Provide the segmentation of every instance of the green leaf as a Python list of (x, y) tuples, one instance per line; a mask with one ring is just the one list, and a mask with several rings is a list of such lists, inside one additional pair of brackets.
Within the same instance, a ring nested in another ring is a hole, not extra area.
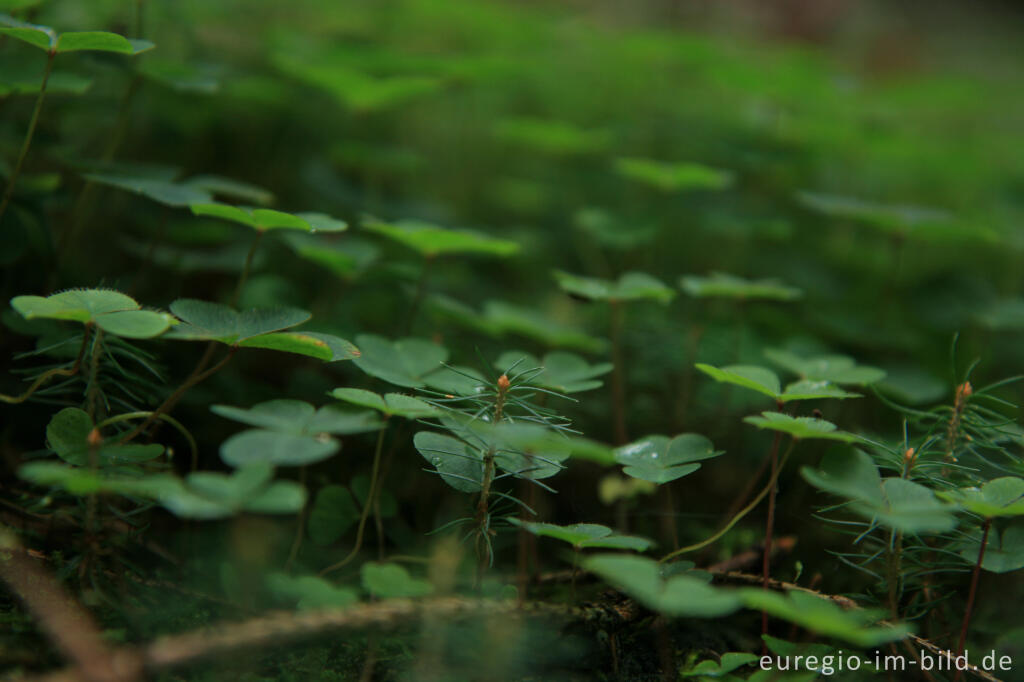
[(691, 296), (698, 298), (718, 297), (745, 300), (762, 300), (791, 301), (801, 298), (803, 293), (800, 289), (786, 285), (775, 279), (750, 280), (724, 273), (716, 272), (707, 277), (693, 276), (683, 276), (680, 281), (681, 288)]
[(20, 21), (8, 15), (0, 15), (0, 35), (6, 35), (47, 51), (55, 50), (58, 37), (57, 33), (52, 27), (32, 24)]
[[(1005, 573), (1014, 571), (1024, 568), (1024, 526), (1020, 522), (1016, 522), (1001, 531), (993, 526), (990, 530), (981, 567), (987, 571), (995, 573)], [(970, 564), (975, 564), (978, 558), (982, 535), (981, 529), (974, 529), (966, 540), (959, 544), (957, 548), (961, 557)]]
[(742, 652), (729, 652), (722, 655), (719, 661), (707, 660), (701, 661), (691, 668), (679, 672), (682, 677), (702, 677), (719, 678), (724, 677), (743, 666), (748, 665), (759, 660), (759, 655)]
[(585, 130), (567, 122), (543, 119), (520, 117), (510, 117), (498, 121), (494, 128), (495, 136), (502, 141), (541, 153), (556, 156), (580, 155), (601, 151), (607, 147), (611, 139), (607, 130)]
[(237, 467), (256, 462), (263, 462), (283, 466), (302, 466), (325, 460), (335, 454), (341, 448), (341, 443), (336, 439), (325, 435), (313, 437), (260, 429), (251, 429), (232, 436), (221, 445), (220, 452), (221, 459), (227, 464)]
[(338, 232), (347, 229), (347, 223), (321, 213), (307, 213), (293, 214), (271, 209), (240, 207), (214, 202), (200, 202), (189, 205), (194, 215), (215, 217), (245, 225), (261, 232), (274, 229), (294, 230), (305, 232)]
[(183, 207), (196, 202), (203, 202), (212, 200), (212, 196), (206, 191), (198, 187), (169, 180), (156, 178), (130, 176), (104, 173), (88, 173), (83, 175), (86, 180), (136, 193), (146, 197), (161, 204), (172, 207)]
[(1024, 515), (1024, 479), (1013, 477), (1002, 477), (986, 482), (981, 488), (971, 487), (937, 493), (940, 498), (950, 501), (967, 510), (985, 518), (1011, 517)]
[(828, 452), (818, 471), (805, 467), (800, 471), (804, 478), (817, 488), (850, 500), (847, 509), (876, 523), (906, 533), (941, 532), (952, 530), (957, 523), (949, 507), (941, 503), (930, 489), (916, 483), (895, 477), (882, 479), (874, 463), (868, 455), (860, 451), (839, 449)]
[(599, 363), (592, 366), (583, 358), (573, 353), (562, 351), (556, 351), (546, 354), (543, 360), (539, 360), (533, 355), (520, 351), (509, 351), (502, 354), (496, 362), (495, 367), (506, 373), (514, 366), (513, 372), (517, 374), (539, 368), (544, 370), (530, 377), (529, 384), (567, 394), (590, 390), (601, 387), (602, 382), (594, 378), (610, 372), (613, 367), (611, 363)]
[(216, 404), (210, 408), (213, 412), (223, 417), (261, 428), (295, 435), (314, 436), (325, 433), (340, 435), (360, 433), (378, 430), (383, 425), (372, 412), (348, 410), (335, 405), (329, 405), (317, 409), (312, 405), (303, 401), (288, 399), (277, 399), (259, 403), (248, 409)]
[(664, 192), (677, 192), (689, 190), (720, 190), (728, 188), (733, 182), (733, 176), (730, 172), (695, 163), (683, 162), (664, 162), (646, 158), (620, 157), (615, 160), (614, 169), (625, 178), (637, 181)]
[(801, 468), (801, 473), (805, 480), (821, 490), (846, 498), (860, 500), (878, 504), (882, 503), (882, 478), (872, 458), (860, 450), (838, 447), (827, 452), (817, 470), (806, 467)]
[[(247, 340), (263, 335), (281, 331), (298, 325), (310, 319), (310, 313), (294, 308), (255, 309), (238, 312), (225, 305), (193, 299), (176, 299), (169, 308), (182, 322), (168, 334), (168, 338), (187, 340), (211, 340), (230, 345), (238, 345)], [(302, 342), (291, 345), (297, 349)]]
[(630, 550), (641, 552), (646, 551), (654, 544), (651, 540), (636, 536), (621, 535), (613, 532), (610, 528), (596, 524), (580, 523), (567, 526), (561, 526), (554, 524), (523, 521), (514, 517), (508, 517), (507, 520), (514, 525), (521, 527), (535, 535), (554, 538), (572, 545), (577, 550), (589, 548), (617, 549)]
[(270, 573), (266, 579), (266, 585), (270, 592), (279, 598), (296, 604), (299, 610), (339, 609), (358, 603), (358, 596), (355, 590), (345, 587), (337, 586), (318, 576), (291, 576), (284, 573)]
[(403, 566), (395, 563), (366, 562), (361, 569), (362, 585), (367, 592), (376, 597), (384, 599), (399, 598), (413, 598), (428, 595), (433, 591), (433, 586), (427, 581), (421, 579), (413, 578)]
[(778, 403), (784, 403), (796, 400), (827, 399), (839, 399), (859, 397), (859, 394), (849, 393), (825, 381), (800, 381), (790, 384), (782, 392), (779, 377), (769, 369), (758, 366), (737, 365), (718, 368), (698, 362), (696, 368), (720, 382), (729, 383), (753, 390), (773, 398)]
[[(87, 466), (90, 462), (90, 446), (87, 438), (95, 426), (86, 412), (78, 408), (69, 407), (63, 409), (51, 418), (46, 430), (47, 441), (50, 447), (64, 461), (77, 466)], [(97, 462), (104, 466), (122, 463), (139, 462), (152, 460), (164, 453), (164, 447), (158, 444), (120, 444), (114, 443), (101, 443), (96, 450)]]
[(781, 386), (778, 376), (770, 370), (765, 368), (756, 366), (736, 365), (719, 368), (698, 362), (695, 367), (719, 382), (729, 383), (753, 390), (778, 400), (781, 394)]
[(45, 297), (35, 296), (17, 296), (11, 300), (11, 306), (27, 319), (49, 319), (66, 320), (95, 324), (106, 332), (127, 338), (152, 338), (165, 332), (175, 321), (170, 314), (140, 309), (140, 304), (130, 297), (115, 290), (103, 289), (71, 289)]
[[(189, 187), (202, 192), (209, 196), (214, 195), (221, 196), (262, 205), (270, 204), (274, 198), (273, 193), (261, 187), (234, 179), (216, 175), (199, 175), (187, 179), (184, 184)], [(146, 72), (155, 63), (148, 57), (140, 71)], [(194, 203), (209, 203), (210, 199), (197, 199)]]
[(419, 453), (431, 464), (447, 484), (459, 491), (473, 493), (481, 490), (483, 478), (483, 453), (459, 439), (429, 431), (420, 431), (414, 435), (414, 445)]
[(355, 112), (370, 112), (392, 108), (410, 99), (435, 92), (443, 85), (438, 79), (415, 75), (394, 75), (378, 77), (352, 68), (351, 57), (347, 60), (340, 60), (330, 55), (314, 54), (297, 54), (290, 51), (281, 50), (272, 55), (273, 64), (285, 73), (328, 92), (343, 106)]
[(68, 32), (60, 35), (56, 44), (57, 53), (63, 53), (82, 50), (112, 52), (124, 54), (135, 55), (152, 49), (156, 46), (150, 41), (134, 39), (128, 39), (120, 35), (108, 32), (96, 31), (88, 31), (84, 32)]
[(344, 241), (327, 241), (315, 235), (289, 230), (283, 237), (285, 242), (302, 258), (328, 269), (334, 274), (346, 280), (351, 279), (369, 267), (377, 257), (379, 251), (377, 247), (366, 241), (355, 239), (348, 239)]
[(237, 342), (238, 347), (259, 348), (303, 355), (325, 361), (332, 361), (336, 359), (335, 354), (326, 341), (309, 334), (298, 332), (280, 332), (260, 335)]
[(782, 349), (767, 349), (764, 354), (774, 363), (809, 381), (824, 381), (836, 384), (864, 386), (881, 381), (887, 376), (885, 371), (874, 367), (858, 366), (852, 358), (840, 355), (826, 355), (810, 357), (801, 357)]
[(616, 461), (624, 466), (623, 472), (630, 476), (660, 484), (675, 480), (695, 471), (701, 467), (697, 462), (720, 455), (723, 451), (715, 451), (712, 442), (705, 437), (697, 434), (682, 434), (671, 439), (662, 435), (651, 435), (615, 450)]
[(749, 416), (743, 420), (758, 427), (787, 433), (795, 439), (826, 439), (847, 442), (860, 440), (856, 435), (837, 430), (836, 425), (824, 420), (808, 417), (793, 417), (782, 413), (766, 411), (759, 416)]
[(612, 554), (592, 556), (583, 562), (584, 568), (596, 574), (613, 586), (634, 598), (648, 608), (668, 615), (707, 618), (714, 618), (734, 613), (743, 604), (733, 591), (713, 587), (704, 580), (693, 575), (683, 574), (672, 575), (666, 579), (662, 577), (663, 566), (654, 560), (633, 555)]
[(345, 532), (360, 519), (360, 512), (348, 490), (341, 485), (327, 485), (319, 490), (310, 509), (307, 524), (308, 535), (313, 542), (322, 546), (330, 545), (343, 536)]
[(912, 631), (904, 624), (873, 626), (886, 615), (882, 611), (853, 609), (845, 610), (833, 601), (804, 592), (795, 590), (783, 594), (758, 588), (743, 588), (739, 593), (746, 607), (767, 612), (771, 615), (802, 627), (823, 636), (837, 638), (859, 647), (873, 647), (903, 638)]
[(288, 481), (270, 481), (274, 470), (267, 464), (248, 465), (229, 475), (211, 472), (198, 472), (191, 474), (183, 480), (168, 474), (154, 474), (138, 477), (119, 476), (93, 472), (88, 469), (52, 462), (33, 462), (18, 469), (19, 476), (40, 485), (58, 486), (75, 495), (88, 495), (98, 493), (110, 493), (153, 499), (179, 517), (197, 519), (218, 519), (231, 516), (241, 511), (250, 511), (255, 513), (290, 514), (299, 511), (305, 504), (305, 491), (299, 484)]
[(399, 416), (410, 419), (423, 419), (440, 415), (439, 410), (430, 404), (411, 396), (395, 393), (389, 393), (383, 396), (366, 390), (349, 388), (337, 388), (330, 392), (331, 396), (349, 403), (377, 410), (389, 416)]
[(428, 258), (454, 253), (486, 255), (504, 257), (516, 254), (520, 248), (517, 242), (499, 239), (475, 232), (449, 229), (420, 221), (408, 220), (390, 223), (371, 218), (365, 218), (362, 223), (363, 228), (402, 244)]
[(411, 388), (421, 388), (425, 386), (424, 377), (432, 372), (438, 371), (448, 357), (448, 350), (427, 340), (412, 338), (408, 338), (392, 341), (376, 335), (360, 335), (355, 339), (362, 355), (354, 359), (355, 364), (366, 373), (395, 385)]
[(659, 280), (647, 274), (638, 272), (627, 272), (614, 281), (580, 276), (556, 270), (554, 274), (559, 285), (565, 292), (591, 300), (618, 301), (652, 300), (665, 304), (674, 298), (675, 292)]

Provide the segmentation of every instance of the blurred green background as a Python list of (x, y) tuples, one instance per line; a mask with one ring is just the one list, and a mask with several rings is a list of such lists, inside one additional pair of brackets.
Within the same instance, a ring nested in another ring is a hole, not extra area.
[[(343, 235), (268, 237), (240, 299), (243, 306), (292, 304), (313, 311), (316, 328), (352, 339), (363, 333), (427, 336), (448, 346), (457, 365), (478, 366), (508, 350), (574, 349), (593, 362), (608, 359), (609, 310), (565, 295), (551, 271), (610, 278), (638, 269), (677, 288), (683, 276), (722, 272), (750, 279), (775, 278), (803, 293), (791, 302), (699, 298), (681, 290), (670, 304), (638, 303), (627, 309), (623, 336), (630, 436), (698, 431), (728, 452), (680, 488), (679, 519), (685, 537), (706, 535), (763, 456), (769, 437), (740, 425), (739, 417), (771, 406), (693, 372), (694, 362), (766, 364), (765, 348), (844, 353), (889, 372), (880, 390), (893, 399), (917, 406), (949, 401), (970, 360), (979, 357), (979, 382), (1017, 374), (1024, 358), (1024, 145), (1024, 12), (1013, 2), (698, 1), (314, 0), (114, 0), (27, 2), (0, 0), (0, 11), (65, 30), (110, 30), (155, 41), (157, 48), (133, 61), (81, 53), (60, 57), (19, 191), (0, 231), (3, 299), (72, 286), (116, 286), (148, 305), (165, 307), (178, 296), (228, 301), (247, 249), (245, 230), (106, 186), (84, 187), (83, 172), (98, 167), (164, 180), (216, 173), (270, 191), (275, 209), (325, 212), (351, 222)], [(192, 393), (179, 411), (203, 443), (204, 464), (217, 467), (215, 447), (231, 428), (208, 417), (210, 402), (246, 405), (281, 395), (319, 402), (330, 387), (371, 383), (350, 363), (326, 366), (256, 352)], [(418, 292), (423, 264), (419, 256), (360, 227), (366, 215), (470, 228), (521, 244), (514, 258), (441, 257)], [(31, 86), (43, 71), (44, 53), (9, 39), (0, 42), (0, 159), (15, 159), (32, 107)], [(404, 539), (413, 543), (434, 525), (440, 482), (427, 479), (406, 442), (388, 485), (403, 506)], [(597, 499), (601, 470), (581, 463), (556, 479), (560, 494), (542, 502), (547, 521), (615, 523), (615, 510)], [(824, 416), (846, 429), (898, 439), (901, 419), (872, 396), (823, 406)], [(584, 435), (611, 443), (613, 438), (607, 386), (563, 407)], [(6, 443), (37, 450), (48, 415), (20, 407), (4, 425)], [(784, 536), (804, 527), (818, 499), (795, 477), (777, 525)], [(654, 505), (641, 496), (628, 510), (633, 530), (656, 532)], [(810, 531), (794, 557), (819, 570), (830, 570)], [(196, 358), (180, 351), (159, 358), (168, 377), (184, 377)], [(31, 347), (31, 339), (4, 332), (2, 360)], [(757, 534), (741, 530), (720, 550), (723, 557), (757, 542)], [(411, 329), (403, 321), (420, 295)]]

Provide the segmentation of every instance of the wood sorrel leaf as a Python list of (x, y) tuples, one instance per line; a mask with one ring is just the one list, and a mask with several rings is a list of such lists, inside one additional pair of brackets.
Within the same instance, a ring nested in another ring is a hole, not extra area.
[(18, 296), (11, 300), (11, 306), (27, 319), (39, 318), (76, 321), (83, 323), (93, 323), (110, 334), (127, 338), (152, 338), (165, 332), (175, 321), (171, 315), (157, 311), (143, 310), (138, 302), (123, 293), (108, 289), (72, 289), (45, 297), (35, 296)]
[(733, 176), (730, 172), (695, 163), (685, 162), (667, 162), (644, 158), (630, 157), (620, 157), (615, 160), (614, 167), (617, 172), (624, 177), (644, 184), (664, 192), (677, 192), (689, 190), (720, 190), (728, 188), (733, 183)]
[(523, 521), (513, 517), (508, 517), (509, 522), (539, 536), (555, 538), (572, 545), (578, 550), (589, 548), (616, 549), (630, 550), (643, 552), (655, 544), (649, 539), (636, 536), (623, 535), (615, 533), (608, 527), (597, 524), (581, 523), (564, 526), (554, 524)]
[(651, 435), (615, 450), (616, 461), (622, 465), (624, 473), (630, 476), (658, 484), (665, 483), (680, 478), (696, 471), (701, 466), (697, 462), (720, 455), (723, 451), (715, 451), (712, 442), (705, 437), (697, 434), (682, 434), (671, 439), (661, 435)]
[(675, 293), (671, 288), (652, 276), (639, 272), (626, 272), (616, 281), (580, 276), (561, 271), (555, 271), (555, 277), (560, 287), (566, 292), (586, 299), (617, 302), (644, 300), (652, 300), (665, 304), (669, 302), (675, 297)]
[(680, 281), (681, 288), (691, 296), (698, 298), (719, 297), (743, 300), (764, 300), (791, 301), (801, 298), (803, 294), (800, 289), (786, 285), (775, 279), (750, 280), (724, 273), (716, 272), (707, 277), (693, 276), (683, 276)]
[(519, 244), (515, 242), (496, 238), (476, 232), (448, 229), (421, 221), (407, 220), (390, 223), (367, 217), (362, 222), (362, 228), (402, 244), (428, 258), (454, 253), (486, 255), (504, 257), (513, 255), (519, 251)]

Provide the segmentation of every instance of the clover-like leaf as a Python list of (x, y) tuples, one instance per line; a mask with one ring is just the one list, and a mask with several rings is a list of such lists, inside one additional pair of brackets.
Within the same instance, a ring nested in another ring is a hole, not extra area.
[(377, 259), (379, 249), (367, 240), (350, 239), (343, 241), (327, 241), (315, 235), (294, 231), (289, 231), (283, 235), (285, 243), (300, 257), (323, 267), (340, 277), (348, 280), (358, 275)]
[(88, 173), (82, 176), (88, 181), (121, 189), (144, 196), (163, 205), (173, 207), (183, 207), (195, 203), (212, 201), (212, 195), (207, 191), (197, 186), (184, 183), (180, 183), (170, 179), (141, 176), (120, 175), (111, 173)]
[(389, 109), (414, 98), (435, 92), (443, 85), (438, 79), (417, 75), (397, 75), (377, 76), (352, 68), (351, 59), (340, 59), (330, 54), (297, 54), (290, 50), (280, 50), (272, 55), (273, 64), (285, 73), (329, 93), (343, 106), (355, 112), (369, 112)]
[(407, 338), (394, 341), (375, 335), (359, 335), (356, 340), (361, 353), (354, 361), (359, 368), (370, 375), (399, 386), (411, 388), (421, 388), (425, 386), (424, 377), (432, 372), (438, 371), (448, 357), (448, 351), (443, 347), (426, 340), (414, 338)]
[(182, 321), (167, 337), (185, 340), (212, 340), (231, 345), (238, 345), (247, 339), (291, 328), (309, 320), (311, 316), (307, 311), (291, 308), (255, 309), (239, 312), (225, 305), (194, 299), (177, 299), (170, 306), (171, 311)]
[(520, 248), (517, 242), (495, 238), (481, 233), (463, 230), (453, 230), (420, 221), (408, 220), (393, 222), (386, 222), (371, 218), (366, 218), (361, 225), (366, 229), (403, 245), (428, 258), (454, 253), (486, 255), (505, 257), (516, 254)]
[(769, 369), (757, 366), (736, 365), (719, 368), (698, 362), (695, 367), (717, 381), (737, 385), (763, 394), (777, 400), (781, 393), (781, 384), (777, 375)]
[[(990, 529), (981, 566), (984, 570), (995, 573), (1006, 573), (1024, 568), (1024, 524), (1017, 521), (1002, 530), (994, 526)], [(969, 534), (967, 539), (954, 548), (966, 562), (973, 564), (977, 561), (983, 532), (978, 528)]]
[(849, 393), (826, 381), (799, 381), (788, 385), (785, 390), (781, 390), (781, 383), (777, 375), (769, 369), (760, 366), (736, 365), (719, 368), (698, 362), (695, 367), (719, 382), (734, 384), (755, 391), (773, 398), (778, 404), (798, 400), (827, 399), (833, 398), (838, 399), (860, 397), (859, 394)]
[(861, 647), (872, 647), (906, 637), (911, 631), (909, 627), (903, 624), (874, 625), (886, 616), (881, 610), (855, 609), (844, 609), (833, 601), (800, 590), (792, 590), (785, 594), (757, 588), (745, 588), (739, 591), (740, 597), (747, 608), (763, 611), (823, 636), (833, 637)]
[(242, 511), (271, 514), (288, 514), (297, 512), (305, 506), (306, 494), (302, 485), (289, 481), (272, 481), (273, 469), (268, 463), (249, 464), (230, 475), (211, 472), (195, 472), (184, 479), (168, 474), (155, 474), (131, 477), (107, 474), (61, 463), (36, 461), (22, 466), (18, 473), (20, 477), (40, 485), (58, 486), (75, 495), (88, 495), (100, 493), (120, 494), (155, 500), (178, 517), (198, 519), (216, 519), (228, 517)]
[(602, 554), (585, 559), (583, 567), (596, 574), (613, 586), (634, 598), (648, 608), (668, 615), (711, 618), (727, 615), (741, 608), (742, 602), (734, 591), (713, 587), (706, 580), (691, 574), (683, 573), (662, 577), (665, 566), (654, 560), (634, 555), (618, 554)]
[(637, 181), (664, 192), (676, 192), (688, 190), (720, 190), (728, 188), (733, 183), (733, 173), (692, 162), (668, 162), (645, 158), (629, 157), (620, 157), (615, 160), (614, 165), (616, 171), (625, 178)]
[(37, 296), (17, 296), (11, 300), (11, 306), (27, 319), (50, 319), (76, 321), (85, 324), (95, 324), (108, 333), (127, 338), (151, 338), (164, 333), (175, 321), (171, 314), (141, 309), (140, 304), (132, 298), (120, 292), (109, 289), (71, 289), (45, 297)]
[(535, 535), (557, 539), (572, 545), (577, 550), (592, 548), (634, 550), (642, 553), (655, 544), (646, 538), (615, 533), (608, 527), (597, 524), (583, 523), (561, 526), (555, 524), (523, 521), (510, 516), (507, 520), (511, 523), (522, 528)]
[(800, 471), (804, 478), (817, 488), (850, 500), (846, 508), (855, 513), (887, 527), (906, 533), (941, 532), (951, 530), (957, 523), (949, 507), (938, 500), (932, 490), (919, 484), (896, 477), (882, 479), (875, 464), (868, 455), (857, 450), (837, 449), (828, 453), (817, 470), (805, 467)]
[(314, 332), (285, 331), (310, 319), (309, 312), (293, 308), (252, 309), (239, 312), (225, 305), (193, 299), (179, 299), (170, 304), (171, 311), (182, 321), (167, 337), (175, 339), (216, 341), (230, 346), (268, 349), (304, 355), (328, 362), (353, 359), (359, 357), (359, 350), (351, 342), (336, 336)]
[(859, 450), (838, 447), (826, 453), (817, 469), (802, 467), (801, 473), (805, 480), (821, 490), (846, 498), (866, 501), (872, 503), (881, 503), (882, 499), (881, 485), (882, 479), (877, 467), (870, 456)]
[(795, 417), (777, 412), (765, 411), (759, 416), (750, 416), (743, 418), (745, 422), (761, 428), (787, 433), (795, 439), (823, 439), (850, 442), (859, 440), (858, 436), (850, 433), (838, 430), (835, 424), (824, 420), (810, 417)]
[(710, 678), (714, 679), (725, 678), (734, 671), (756, 661), (760, 658), (755, 654), (743, 652), (728, 652), (721, 655), (720, 661), (704, 660), (699, 662), (691, 668), (680, 671), (680, 677), (697, 677), (703, 680)]
[(600, 151), (606, 148), (611, 139), (608, 131), (583, 129), (567, 122), (544, 119), (520, 117), (509, 117), (498, 121), (494, 128), (494, 134), (500, 140), (534, 151), (555, 156), (564, 156), (584, 154)]
[[(583, 358), (573, 353), (562, 351), (554, 351), (546, 354), (541, 361), (531, 354), (521, 351), (509, 351), (502, 354), (496, 362), (495, 367), (506, 373), (511, 367), (515, 373), (530, 372), (529, 384), (568, 394), (599, 388), (603, 383), (595, 378), (605, 374), (612, 370), (612, 363), (599, 363), (592, 366)], [(542, 370), (536, 373), (531, 370)]]
[(1016, 477), (1003, 477), (987, 481), (981, 488), (971, 487), (937, 493), (940, 497), (984, 518), (1012, 517), (1024, 515), (1024, 479)]
[(414, 435), (414, 445), (419, 453), (430, 463), (448, 485), (462, 492), (474, 493), (481, 491), (484, 471), (483, 453), (478, 449), (459, 439), (429, 431), (421, 431)]
[[(51, 418), (46, 430), (47, 441), (50, 447), (64, 461), (77, 466), (84, 466), (90, 464), (91, 448), (88, 438), (94, 427), (93, 421), (86, 412), (78, 408), (69, 407), (61, 410)], [(123, 444), (103, 442), (96, 446), (97, 462), (102, 465), (148, 461), (160, 456), (164, 451), (164, 447), (158, 444)]]
[(135, 39), (128, 39), (118, 34), (100, 31), (71, 32), (59, 33), (51, 27), (23, 22), (5, 14), (0, 14), (0, 35), (7, 35), (49, 52), (56, 54), (83, 50), (109, 52), (134, 55), (153, 49), (154, 44), (148, 41)]
[(648, 274), (639, 272), (626, 272), (616, 281), (580, 276), (556, 270), (555, 277), (560, 287), (569, 294), (592, 300), (619, 302), (642, 300), (653, 300), (664, 304), (670, 302), (675, 297), (675, 292), (659, 280)]
[(800, 289), (786, 285), (775, 279), (750, 280), (725, 273), (716, 272), (707, 277), (693, 276), (683, 276), (680, 281), (681, 288), (691, 296), (698, 298), (730, 298), (742, 300), (762, 300), (791, 301), (801, 298), (803, 294)]
[(680, 478), (696, 471), (701, 466), (697, 462), (720, 455), (723, 451), (716, 451), (708, 438), (697, 434), (682, 434), (671, 439), (662, 435), (652, 435), (616, 449), (615, 453), (616, 461), (624, 466), (623, 470), (627, 475), (659, 484), (665, 483)]
[(213, 202), (191, 203), (190, 208), (195, 215), (215, 217), (245, 225), (260, 232), (277, 229), (296, 230), (306, 232), (338, 232), (347, 229), (347, 223), (321, 213), (301, 213), (295, 214), (264, 208), (248, 208)]
[(267, 589), (277, 597), (295, 604), (299, 610), (337, 609), (358, 603), (358, 593), (349, 587), (338, 586), (319, 576), (293, 576), (283, 573), (270, 573), (266, 579)]
[(402, 598), (413, 598), (428, 595), (433, 591), (433, 587), (428, 581), (412, 577), (404, 567), (395, 563), (366, 562), (361, 568), (361, 576), (364, 589), (372, 595), (381, 599)]
[(377, 430), (383, 425), (373, 412), (344, 410), (333, 406), (326, 406), (319, 409), (303, 401), (280, 399), (260, 403), (248, 409), (219, 405), (210, 408), (219, 415), (257, 427), (234, 435), (221, 445), (221, 459), (235, 467), (252, 462), (267, 462), (278, 465), (300, 466), (323, 460), (335, 454), (342, 444), (329, 434), (351, 434)]
[(809, 381), (825, 381), (840, 385), (850, 385), (865, 386), (885, 379), (886, 372), (878, 368), (859, 365), (850, 357), (839, 355), (825, 355), (809, 357), (801, 357), (793, 353), (779, 349), (767, 349), (764, 354), (771, 361)]
[(440, 412), (436, 407), (415, 397), (396, 393), (381, 395), (367, 390), (350, 388), (337, 388), (330, 392), (331, 396), (348, 403), (376, 410), (388, 416), (398, 416), (410, 419), (421, 419), (437, 416)]

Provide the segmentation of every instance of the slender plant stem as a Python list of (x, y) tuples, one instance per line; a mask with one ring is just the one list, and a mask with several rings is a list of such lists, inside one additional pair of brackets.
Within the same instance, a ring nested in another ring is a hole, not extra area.
[(17, 181), (19, 177), (32, 142), (45, 97), (47, 85), (56, 55), (56, 51), (49, 51), (41, 86), (19, 154), (0, 202), (0, 218), (1, 220), (11, 201)]
[(622, 341), (622, 335), (624, 312), (623, 303), (612, 300), (610, 304), (610, 331), (612, 346), (612, 356), (613, 368), (611, 380), (614, 439), (617, 445), (622, 445), (628, 442), (628, 436), (626, 424), (626, 401)]
[(887, 575), (889, 608), (891, 617), (895, 620), (899, 620), (899, 586), (901, 563), (903, 533), (893, 530), (890, 534), (890, 546), (887, 557)]
[(366, 523), (373, 508), (379, 485), (378, 481), (383, 448), (386, 431), (386, 427), (379, 430), (374, 456), (371, 474), (370, 486), (365, 499), (357, 529), (355, 544), (347, 556), (340, 561), (322, 570), (319, 574), (322, 576), (342, 568), (353, 560), (361, 549), (363, 541)]
[[(957, 646), (957, 657), (963, 655), (979, 581), (980, 572), (983, 562), (992, 520), (988, 517), (984, 523), (982, 536), (977, 560), (973, 570), (971, 582)], [(962, 671), (958, 670), (954, 679), (958, 680), (962, 678)]]
[(99, 361), (102, 351), (102, 339), (103, 333), (102, 329), (97, 327), (93, 336), (90, 357), (90, 365), (87, 385), (86, 402), (87, 412), (91, 420), (95, 421), (99, 394), (98, 378), (99, 368)]
[(738, 512), (722, 529), (703, 541), (681, 548), (670, 553), (661, 558), (660, 562), (666, 562), (680, 555), (701, 549), (713, 543), (722, 537), (755, 508), (769, 493), (775, 486), (778, 474), (781, 472), (793, 449), (796, 440), (791, 440), (788, 448), (780, 460), (775, 474), (757, 496), (745, 507)]
[[(771, 476), (772, 484), (769, 488), (769, 500), (764, 539), (764, 551), (762, 565), (763, 586), (765, 590), (769, 589), (770, 575), (770, 567), (777, 488), (777, 481), (780, 469), (778, 458), (778, 454), (782, 433), (776, 431), (773, 441), (770, 454), (771, 462)], [(768, 622), (768, 615), (766, 611), (762, 613), (762, 636), (767, 634)]]
[[(287, 560), (285, 566), (285, 571), (290, 570), (301, 548), (305, 532), (308, 505), (304, 505), (300, 511), (294, 540)], [(305, 489), (307, 481), (307, 466), (300, 466), (299, 483)]]
[(57, 368), (49, 370), (40, 375), (23, 393), (17, 396), (9, 396), (5, 394), (0, 394), (0, 401), (10, 404), (17, 404), (25, 401), (45, 383), (51, 379), (58, 376), (70, 377), (76, 375), (80, 370), (92, 327), (92, 323), (86, 323), (78, 353), (71, 368)]
[[(476, 516), (477, 529), (476, 546), (478, 559), (477, 586), (481, 586), (483, 576), (491, 561), (491, 553), (489, 547), (490, 520), (489, 507), (490, 490), (494, 479), (496, 467), (495, 461), (496, 451), (492, 445), (484, 455), (484, 468), (480, 495), (477, 503)], [(498, 424), (503, 420), (503, 412), (510, 384), (507, 376), (503, 374), (497, 381), (497, 391), (494, 410), (493, 423)]]

